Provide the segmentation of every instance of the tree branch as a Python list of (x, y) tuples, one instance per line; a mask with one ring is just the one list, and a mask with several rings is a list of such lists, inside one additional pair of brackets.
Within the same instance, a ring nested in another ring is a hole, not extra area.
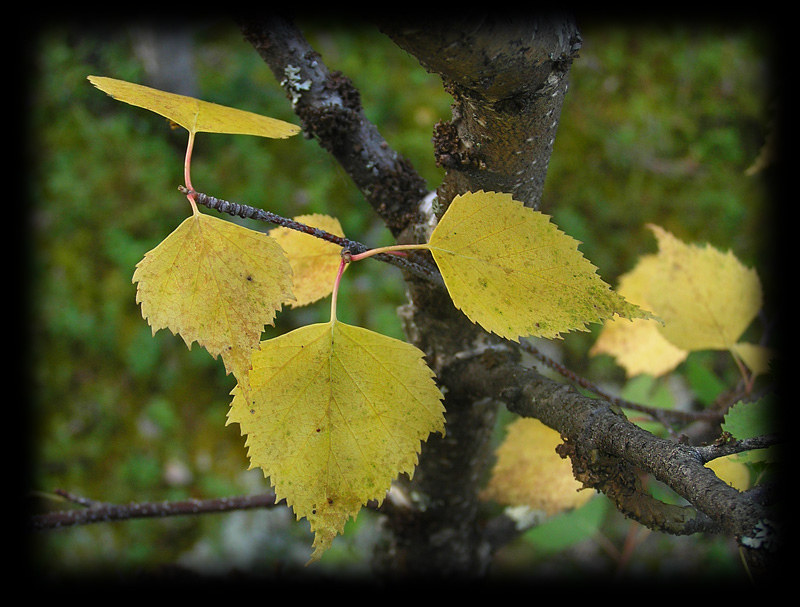
[(46, 530), (86, 524), (128, 520), (138, 518), (149, 518), (225, 512), (272, 507), (276, 504), (276, 497), (273, 493), (259, 495), (199, 500), (193, 499), (181, 501), (171, 501), (132, 503), (127, 505), (111, 504), (89, 500), (62, 490), (56, 490), (56, 494), (68, 501), (84, 506), (83, 509), (67, 510), (32, 516), (32, 526), (34, 530)]
[(646, 414), (663, 425), (670, 431), (669, 423), (685, 422), (701, 420), (705, 422), (718, 424), (722, 422), (725, 413), (714, 409), (707, 410), (691, 411), (667, 410), (641, 405), (610, 394), (585, 378), (579, 376), (556, 361), (545, 355), (527, 341), (522, 340), (520, 344), (521, 349), (533, 356), (541, 362), (557, 372), (574, 384), (588, 390), (617, 407), (624, 408)]
[[(565, 442), (559, 453), (571, 458), (576, 478), (586, 485), (606, 493), (621, 511), (653, 529), (674, 534), (687, 534), (702, 531), (724, 532), (734, 536), (744, 548), (753, 549), (752, 541), (757, 538), (760, 555), (773, 554), (777, 547), (777, 535), (774, 531), (777, 514), (755, 497), (756, 493), (742, 493), (720, 480), (705, 464), (708, 460), (707, 449), (669, 441), (658, 437), (628, 421), (619, 408), (604, 401), (583, 396), (573, 388), (546, 378), (509, 357), (498, 357), (496, 352), (482, 354), (448, 369), (445, 376), (449, 386), (477, 398), (482, 395), (501, 399), (509, 410), (523, 417), (533, 417), (561, 433)], [(688, 502), (690, 506), (673, 506), (657, 501), (642, 491), (637, 480), (638, 471), (649, 474), (669, 487)]]
[(334, 156), (395, 236), (424, 221), (419, 205), (428, 193), (425, 182), (406, 159), (390, 148), (373, 124), (365, 117), (358, 92), (347, 78), (340, 73), (330, 71), (296, 26), (283, 18), (273, 16), (264, 18), (239, 21), (245, 40), (251, 43), (286, 91), (301, 122), (306, 137), (315, 139)]
[(718, 458), (753, 450), (758, 449), (763, 449), (778, 445), (782, 442), (778, 434), (771, 434), (740, 440), (725, 440), (709, 445), (700, 447), (696, 447), (698, 454), (705, 463), (712, 461)]
[[(185, 194), (193, 194), (196, 203), (221, 212), (247, 219), (252, 219), (269, 223), (301, 232), (321, 239), (341, 247), (353, 255), (364, 253), (370, 250), (368, 246), (357, 241), (351, 240), (276, 214), (262, 209), (243, 204), (231, 202), (179, 186), (179, 190)], [(385, 253), (377, 253), (371, 257), (395, 266), (411, 274), (424, 279), (440, 287), (444, 288), (444, 282), (437, 268), (432, 264), (424, 264), (409, 260), (404, 257)]]
[(439, 197), (445, 206), (456, 194), (481, 190), (507, 192), (528, 206), (538, 209), (560, 115), (562, 102), (568, 87), (568, 71), (581, 46), (581, 38), (573, 19), (563, 15), (526, 16), (510, 15), (455, 18), (440, 22), (426, 22), (425, 28), (395, 20), (380, 24), (382, 31), (401, 47), (416, 57), (427, 70), (439, 74), (446, 89), (454, 98), (452, 122), (437, 125), (434, 143), (438, 163), (449, 170), (439, 190)]

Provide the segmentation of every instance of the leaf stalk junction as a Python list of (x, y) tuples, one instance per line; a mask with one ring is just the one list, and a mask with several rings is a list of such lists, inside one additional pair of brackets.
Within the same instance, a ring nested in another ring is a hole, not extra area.
[(208, 208), (235, 216), (269, 223), (301, 232), (340, 246), (347, 255), (348, 259), (356, 261), (369, 257), (374, 257), (444, 288), (444, 282), (437, 268), (412, 261), (404, 256), (404, 250), (427, 248), (422, 244), (390, 245), (385, 247), (371, 248), (358, 241), (354, 241), (262, 209), (217, 198), (195, 190), (189, 186), (178, 186), (178, 190), (189, 198), (190, 202), (202, 205)]

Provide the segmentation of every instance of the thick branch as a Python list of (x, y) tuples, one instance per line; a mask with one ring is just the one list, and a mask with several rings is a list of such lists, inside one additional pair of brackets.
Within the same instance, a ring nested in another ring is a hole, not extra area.
[(573, 19), (563, 16), (513, 16), (429, 22), (424, 28), (395, 21), (381, 24), (381, 29), (400, 46), (416, 57), (425, 68), (440, 75), (446, 88), (454, 97), (452, 122), (437, 125), (434, 143), (438, 163), (449, 171), (439, 190), (440, 200), (448, 203), (456, 194), (481, 190), (507, 192), (530, 207), (538, 208), (560, 116), (562, 101), (568, 87), (568, 70), (581, 45), (581, 39)]
[(323, 63), (318, 53), (312, 49), (295, 25), (279, 17), (248, 20), (240, 24), (244, 36), (254, 47), (286, 91), (292, 102), (293, 109), (300, 119), (305, 135), (317, 139), (320, 145), (334, 156), (395, 236), (422, 220), (419, 214), (419, 205), (428, 193), (425, 182), (416, 172), (407, 160), (391, 149), (375, 127), (365, 117), (358, 92), (347, 78), (340, 73), (330, 71)]
[[(762, 553), (770, 553), (777, 548), (777, 536), (773, 534), (775, 514), (749, 493), (742, 493), (724, 483), (704, 465), (707, 459), (702, 449), (659, 438), (628, 421), (617, 407), (582, 395), (572, 388), (550, 380), (512, 360), (497, 359), (497, 353), (488, 353), (447, 370), (448, 384), (474, 396), (484, 395), (500, 398), (510, 410), (524, 417), (534, 417), (561, 433), (565, 443), (561, 453), (572, 458), (574, 471), (579, 480), (608, 494), (622, 511), (654, 529), (675, 534), (693, 533), (701, 530), (726, 532), (737, 538), (741, 545), (752, 549), (754, 541)], [(657, 502), (641, 491), (635, 480), (638, 471), (650, 474), (688, 501), (691, 507), (677, 507)]]
[[(445, 88), (454, 96), (453, 121), (439, 126), (433, 137), (437, 161), (448, 170), (444, 182), (438, 189), (440, 206), (445, 206), (457, 194), (484, 189), (511, 193), (519, 200), (535, 208), (540, 198), (566, 83), (565, 70), (569, 63), (552, 60), (566, 54), (569, 35), (559, 42), (559, 36), (539, 36), (537, 32), (565, 27), (577, 36), (573, 25), (557, 20), (545, 28), (536, 21), (518, 23), (426, 23), (424, 28), (408, 28), (396, 23), (381, 23), (381, 29), (425, 67), (441, 75)], [(408, 339), (424, 351), (445, 392), (446, 436), (427, 441), (407, 494), (421, 496), (425, 506), (408, 519), (387, 521), (397, 541), (393, 558), (400, 554), (409, 574), (443, 573), (478, 574), (484, 571), (491, 555), (490, 540), (481, 534), (477, 495), (491, 462), (487, 452), (498, 405), (490, 393), (461, 390), (442, 374), (452, 364), (476, 351), (504, 351), (508, 345), (469, 321), (452, 303), (447, 294), (413, 278), (408, 281), (409, 304), (400, 311)]]

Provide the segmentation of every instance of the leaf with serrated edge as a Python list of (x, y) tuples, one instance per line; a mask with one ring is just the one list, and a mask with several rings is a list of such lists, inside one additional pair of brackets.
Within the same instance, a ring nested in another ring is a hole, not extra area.
[(96, 87), (116, 99), (134, 106), (143, 108), (165, 117), (184, 128), (191, 133), (204, 132), (250, 135), (271, 138), (287, 138), (300, 132), (300, 127), (280, 120), (182, 95), (167, 92), (122, 80), (98, 76), (88, 76), (88, 80)]
[(140, 303), (143, 317), (148, 320), (153, 332), (166, 328), (181, 336), (189, 347), (195, 340), (215, 357), (221, 354), (227, 371), (238, 377), (246, 376), (251, 352), (257, 348), (265, 325), (272, 323), (283, 301), (291, 297), (291, 268), (281, 247), (267, 235), (218, 218), (198, 213), (186, 219), (166, 238), (140, 261), (133, 276), (133, 282), (138, 283), (136, 301)]
[(648, 225), (658, 240), (659, 251), (655, 258), (660, 262), (651, 272), (646, 299), (665, 323), (658, 330), (676, 347), (689, 351), (711, 349), (732, 349), (760, 310), (762, 303), (762, 292), (759, 278), (755, 270), (746, 268), (731, 252), (724, 253), (708, 245), (702, 247), (684, 243), (660, 226)]
[(443, 398), (433, 379), (431, 370), (424, 364), (422, 351), (407, 343), (333, 320), (328, 323), (309, 325), (263, 343), (253, 356), (249, 400), (235, 387), (227, 423), (238, 423), (246, 440), (251, 467), (260, 467), (271, 482), (279, 499), (285, 498), (298, 518), (307, 518), (315, 535), (312, 561), (320, 558), (350, 517), (354, 517), (369, 500), (383, 501), (393, 479), (403, 473), (413, 474), (422, 442), (433, 432), (444, 433)]
[[(688, 352), (673, 345), (659, 331), (660, 324), (657, 320), (634, 319), (629, 324), (606, 320), (596, 342), (589, 351), (589, 355), (607, 354), (614, 357), (617, 363), (625, 369), (628, 377), (645, 374), (657, 377), (672, 371), (688, 356)], [(652, 255), (646, 255), (641, 257), (633, 270), (621, 276), (616, 291), (629, 301), (647, 309), (654, 309), (646, 299), (652, 273), (658, 270), (658, 259)]]
[(428, 245), (454, 304), (474, 322), (504, 338), (515, 340), (529, 336), (558, 338), (562, 332), (587, 329), (587, 323), (600, 322), (616, 314), (625, 318), (649, 318), (650, 314), (630, 303), (613, 291), (596, 273), (596, 269), (578, 250), (578, 242), (560, 231), (547, 216), (524, 206), (509, 194), (479, 191), (455, 197), (431, 235)]

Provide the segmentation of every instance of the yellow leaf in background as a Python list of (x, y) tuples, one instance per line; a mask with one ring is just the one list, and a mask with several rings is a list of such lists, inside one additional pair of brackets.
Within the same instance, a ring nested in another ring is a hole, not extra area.
[(705, 465), (712, 470), (720, 479), (741, 492), (748, 490), (752, 485), (750, 472), (748, 467), (738, 459), (738, 455), (733, 455), (715, 459)]
[(630, 301), (651, 310), (662, 319), (663, 323), (636, 320), (630, 324), (606, 323), (590, 354), (611, 354), (625, 370), (629, 376), (644, 372), (657, 377), (671, 371), (693, 350), (728, 349), (744, 362), (755, 375), (766, 372), (772, 352), (767, 348), (737, 341), (760, 310), (762, 297), (760, 281), (755, 270), (747, 269), (729, 251), (726, 255), (709, 246), (686, 245), (661, 227), (650, 225), (659, 242), (659, 253), (642, 256), (633, 270), (621, 277), (617, 291)]
[(265, 324), (271, 324), (283, 301), (291, 296), (291, 269), (282, 248), (267, 235), (214, 217), (197, 213), (191, 216), (140, 261), (133, 276), (133, 282), (138, 283), (136, 300), (154, 332), (167, 327), (175, 334), (180, 334), (189, 348), (195, 340), (214, 357), (221, 354), (227, 371), (239, 378), (246, 376), (251, 352), (258, 347)]
[(708, 245), (702, 247), (683, 243), (661, 227), (650, 225), (658, 241), (658, 264), (651, 273), (646, 297), (655, 312), (665, 322), (658, 330), (676, 347), (686, 350), (729, 350), (734, 346), (760, 310), (762, 303), (762, 292), (759, 278), (755, 270), (744, 267), (731, 252), (723, 253)]
[(488, 485), (481, 496), (505, 506), (526, 506), (551, 516), (563, 511), (583, 506), (596, 492), (584, 488), (581, 483), (574, 478), (570, 461), (562, 458), (555, 450), (562, 440), (558, 432), (546, 426), (538, 420), (530, 418), (520, 418), (508, 425), (506, 438), (496, 452), (497, 459)]
[(444, 432), (442, 396), (422, 358), (423, 353), (410, 344), (333, 320), (327, 323), (306, 326), (265, 342), (253, 356), (250, 376), (250, 399), (245, 398), (239, 388), (235, 388), (227, 423), (238, 423), (246, 440), (251, 467), (260, 467), (269, 478), (279, 499), (285, 498), (298, 518), (307, 518), (315, 535), (313, 560), (317, 560), (368, 500), (382, 501), (393, 479), (402, 473), (413, 474), (421, 446), (431, 432)]
[(657, 327), (647, 321), (636, 319), (630, 327), (616, 321), (607, 322), (597, 340), (589, 352), (590, 355), (607, 354), (614, 357), (619, 365), (625, 369), (628, 378), (643, 374), (659, 377), (672, 371), (687, 357), (688, 353), (677, 348), (661, 336)]
[[(294, 284), (293, 288), (295, 300), (288, 303), (292, 307), (305, 306), (329, 295), (332, 290), (341, 260), (341, 247), (304, 233), (287, 228), (279, 227), (268, 232), (282, 247), (286, 253), (292, 267)], [(338, 219), (324, 215), (315, 214), (295, 217), (294, 220), (339, 236), (345, 236)]]
[[(618, 364), (624, 368), (628, 377), (643, 374), (659, 377), (671, 371), (687, 357), (688, 352), (678, 348), (665, 339), (659, 331), (660, 323), (655, 320), (635, 319), (631, 322), (622, 323), (612, 320), (606, 321), (596, 342), (589, 351), (589, 355), (607, 354), (613, 356)], [(647, 299), (650, 277), (658, 268), (659, 260), (653, 255), (642, 256), (633, 270), (620, 277), (617, 292), (631, 302), (658, 313)]]
[(206, 132), (252, 135), (271, 138), (287, 138), (300, 132), (300, 128), (295, 125), (276, 119), (241, 110), (155, 89), (141, 85), (106, 77), (90, 76), (87, 78), (94, 86), (120, 101), (149, 110), (165, 117), (186, 129), (191, 133)]
[(428, 245), (454, 303), (474, 322), (504, 338), (516, 341), (522, 336), (557, 338), (563, 331), (586, 330), (587, 323), (600, 322), (616, 314), (626, 318), (649, 318), (649, 314), (626, 301), (598, 277), (595, 267), (578, 251), (578, 242), (562, 232), (543, 214), (525, 207), (508, 194), (481, 191), (456, 197), (432, 233)]
[(739, 357), (752, 372), (755, 375), (763, 374), (768, 372), (770, 361), (775, 353), (769, 348), (759, 345), (741, 342), (737, 342), (731, 349), (734, 354)]

